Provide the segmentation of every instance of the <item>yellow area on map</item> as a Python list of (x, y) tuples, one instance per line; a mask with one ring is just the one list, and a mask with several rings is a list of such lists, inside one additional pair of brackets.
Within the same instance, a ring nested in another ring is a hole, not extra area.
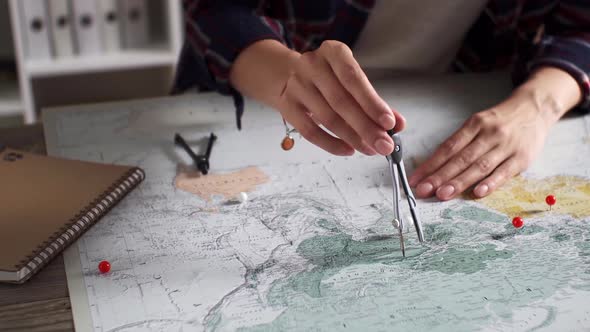
[(174, 180), (174, 184), (176, 188), (192, 193), (208, 201), (215, 195), (220, 195), (227, 199), (234, 199), (242, 192), (249, 192), (255, 189), (259, 185), (268, 182), (269, 177), (257, 167), (249, 167), (233, 172), (218, 174), (213, 173), (203, 176), (200, 172), (191, 170), (180, 169)]
[(555, 195), (557, 202), (552, 208), (552, 212), (562, 214), (568, 214), (575, 218), (581, 218), (590, 217), (590, 179), (576, 176), (556, 176), (539, 179), (524, 178), (520, 176), (513, 179), (489, 196), (477, 201), (482, 203), (490, 208), (503, 213), (511, 217), (515, 216), (528, 217), (543, 213), (549, 213), (549, 207), (545, 201), (546, 195)]

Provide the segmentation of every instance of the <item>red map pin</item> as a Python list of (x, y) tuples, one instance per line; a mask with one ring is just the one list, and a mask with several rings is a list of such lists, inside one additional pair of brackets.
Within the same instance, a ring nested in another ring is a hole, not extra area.
[(549, 205), (551, 211), (552, 206), (555, 204), (556, 204), (556, 197), (553, 195), (548, 195), (545, 200), (548, 205)]
[(104, 260), (98, 264), (98, 268), (100, 272), (104, 274), (109, 272), (111, 268), (111, 264), (108, 261)]
[(513, 218), (512, 223), (515, 228), (522, 228), (524, 226), (524, 222), (522, 218), (518, 216)]

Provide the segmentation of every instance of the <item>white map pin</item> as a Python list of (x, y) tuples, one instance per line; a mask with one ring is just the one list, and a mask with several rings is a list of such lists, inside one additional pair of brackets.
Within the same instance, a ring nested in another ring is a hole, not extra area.
[(244, 203), (247, 202), (248, 198), (248, 197), (247, 193), (243, 192), (240, 192), (238, 199), (239, 199), (240, 203)]

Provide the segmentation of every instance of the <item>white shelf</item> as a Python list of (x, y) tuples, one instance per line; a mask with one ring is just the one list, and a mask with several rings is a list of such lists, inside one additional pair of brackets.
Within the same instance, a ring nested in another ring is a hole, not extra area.
[[(100, 73), (99, 77), (115, 76), (130, 70), (130, 75), (138, 77), (146, 73), (163, 77), (163, 73), (173, 71), (181, 49), (183, 39), (181, 2), (164, 0), (155, 1), (151, 0), (147, 1), (149, 14), (158, 19), (150, 20), (150, 35), (148, 49), (134, 50), (126, 50), (116, 53), (104, 53), (93, 55), (76, 56), (45, 60), (29, 59), (26, 55), (25, 44), (26, 38), (23, 28), (28, 25), (23, 22), (19, 8), (22, 1), (16, 0), (9, 0), (9, 6), (15, 54), (18, 70), (19, 93), (21, 102), (13, 96), (8, 103), (0, 92), (0, 110), (17, 108), (21, 110), (26, 123), (32, 123), (37, 122), (40, 108), (47, 105), (46, 99), (53, 103), (60, 103), (71, 99), (75, 99), (80, 96), (71, 96), (67, 88), (60, 90), (59, 85), (53, 89), (52, 83), (68, 81), (72, 84), (76, 80), (85, 80), (84, 75)], [(95, 83), (96, 89), (89, 89), (91, 94), (93, 90), (99, 91), (95, 95), (101, 95), (105, 98), (125, 98), (124, 93), (118, 94), (117, 87), (111, 86), (107, 79)], [(130, 88), (127, 96), (136, 96), (130, 92)]]
[(174, 64), (177, 60), (177, 55), (169, 50), (132, 50), (116, 53), (81, 56), (77, 56), (59, 59), (35, 60), (29, 60), (25, 61), (24, 66), (25, 71), (33, 78), (47, 77), (87, 73), (140, 68), (164, 66), (169, 66)]
[(24, 107), (21, 101), (21, 99), (17, 81), (0, 81), (0, 116), (13, 115), (17, 115), (22, 113)]

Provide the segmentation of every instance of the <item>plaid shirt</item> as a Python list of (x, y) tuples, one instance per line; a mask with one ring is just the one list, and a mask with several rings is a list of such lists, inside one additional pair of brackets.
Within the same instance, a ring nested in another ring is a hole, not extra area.
[[(232, 64), (241, 51), (254, 42), (265, 39), (274, 39), (299, 52), (314, 50), (325, 40), (339, 40), (352, 48), (367, 20), (376, 0), (183, 0), (187, 38), (179, 62), (173, 93), (177, 93), (196, 86), (203, 90), (213, 90), (234, 96), (238, 126), (243, 112), (243, 97), (229, 84), (229, 72)], [(576, 79), (583, 93), (583, 102), (578, 106), (586, 112), (590, 111), (590, 0), (489, 0), (485, 9), (469, 31), (452, 65), (455, 71), (486, 71), (504, 68), (512, 68), (514, 84), (520, 84), (533, 69), (542, 66), (554, 66), (566, 71)]]

